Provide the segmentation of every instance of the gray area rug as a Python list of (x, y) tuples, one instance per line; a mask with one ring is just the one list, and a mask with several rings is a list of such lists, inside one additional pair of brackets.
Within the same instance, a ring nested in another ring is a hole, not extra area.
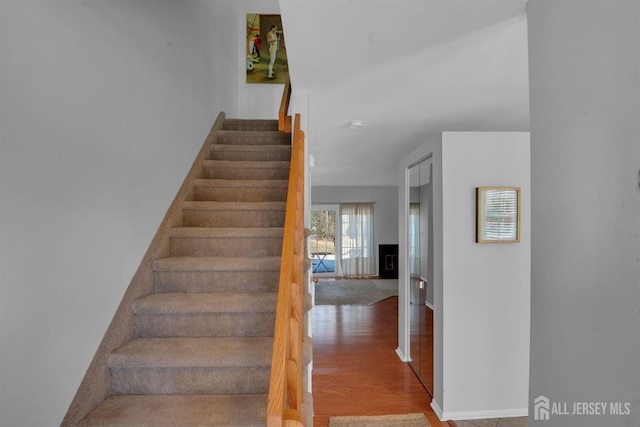
[(320, 280), (315, 283), (315, 305), (370, 305), (390, 297), (398, 295), (398, 283), (397, 279), (385, 279), (357, 280)]
[(414, 413), (416, 414), (396, 415), (374, 416), (345, 416), (329, 417), (329, 427), (363, 427), (367, 426), (384, 427), (429, 427), (430, 425), (423, 413)]

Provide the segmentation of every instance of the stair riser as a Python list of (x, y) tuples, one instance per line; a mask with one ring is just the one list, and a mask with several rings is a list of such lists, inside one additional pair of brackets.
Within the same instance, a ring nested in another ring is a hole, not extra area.
[(280, 167), (272, 168), (249, 168), (209, 167), (205, 166), (203, 170), (203, 177), (207, 179), (247, 180), (279, 180), (288, 179), (289, 172), (289, 168)]
[(291, 134), (272, 132), (265, 133), (261, 132), (234, 132), (220, 131), (217, 135), (217, 144), (224, 145), (291, 145)]
[(229, 119), (225, 119), (223, 123), (223, 130), (246, 131), (278, 131), (278, 127), (279, 125), (278, 120), (270, 119), (235, 119), (231, 118)]
[(254, 393), (267, 393), (270, 373), (270, 367), (248, 367), (215, 368), (110, 368), (112, 393), (117, 394), (231, 394)]
[(223, 130), (246, 131), (278, 131), (278, 120), (262, 120), (258, 119), (254, 120), (240, 119), (226, 119), (223, 124)]
[(214, 188), (196, 187), (194, 193), (196, 201), (226, 201), (249, 202), (275, 201), (282, 202), (286, 201), (287, 193), (287, 188), (244, 188), (224, 187)]
[(154, 276), (154, 286), (155, 292), (180, 292), (197, 293), (220, 292), (273, 292), (277, 291), (279, 279), (279, 271), (182, 271), (178, 272), (166, 271), (155, 271)]
[(275, 211), (261, 210), (257, 211), (245, 210), (198, 210), (184, 209), (183, 216), (183, 225), (189, 227), (284, 227), (284, 211)]
[(273, 256), (277, 256), (281, 255), (282, 249), (282, 237), (264, 238), (243, 238), (239, 237), (225, 238), (179, 238), (175, 237), (171, 239), (171, 256)]
[[(244, 395), (111, 395), (77, 426), (80, 427), (92, 427), (99, 426), (103, 427), (180, 426), (216, 426), (239, 427), (265, 427), (268, 396), (264, 394), (247, 394)], [(309, 401), (310, 397), (304, 396)]]
[(137, 337), (256, 337), (274, 336), (275, 312), (259, 312), (257, 313), (226, 313), (204, 314), (175, 314), (169, 315), (147, 314), (138, 314), (134, 316), (135, 326), (135, 333)]
[(290, 152), (274, 151), (245, 151), (213, 150), (211, 152), (211, 160), (249, 161), (290, 161)]

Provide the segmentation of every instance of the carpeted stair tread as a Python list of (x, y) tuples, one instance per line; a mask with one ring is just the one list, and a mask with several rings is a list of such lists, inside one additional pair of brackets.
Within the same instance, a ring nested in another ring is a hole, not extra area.
[(265, 270), (241, 271), (218, 268), (218, 270), (180, 271), (154, 271), (154, 291), (160, 293), (212, 293), (235, 292), (276, 292), (278, 288), (279, 274), (279, 268)]
[(194, 181), (194, 199), (197, 201), (240, 201), (252, 202), (269, 201), (286, 201), (288, 184), (288, 181), (284, 179), (255, 179), (256, 177), (252, 175), (251, 179), (229, 179), (228, 177), (224, 179), (199, 179)]
[(235, 292), (205, 293), (157, 293), (137, 300), (133, 303), (134, 333), (138, 337), (273, 337), (277, 302), (277, 292)]
[(244, 151), (248, 152), (255, 151), (265, 152), (272, 151), (279, 151), (287, 153), (291, 153), (291, 146), (289, 145), (276, 144), (272, 145), (260, 144), (245, 144), (241, 145), (233, 144), (223, 144), (215, 143), (210, 146), (211, 151), (233, 151), (242, 152)]
[(178, 426), (191, 427), (210, 427), (217, 426), (240, 427), (265, 426), (268, 394), (243, 394), (241, 395), (114, 395), (109, 397), (80, 423), (80, 427), (98, 426), (111, 427), (137, 426), (142, 427), (174, 427)]
[(212, 144), (210, 152), (210, 160), (241, 161), (259, 161), (263, 162), (272, 161), (290, 161), (291, 157), (291, 147), (287, 145), (228, 145)]
[(306, 421), (306, 425), (310, 427), (313, 426), (314, 414), (313, 395), (307, 392), (303, 392), (302, 401), (302, 410)]
[(169, 236), (173, 238), (232, 238), (255, 237), (282, 237), (284, 232), (284, 227), (176, 227), (169, 230)]
[(166, 271), (170, 272), (193, 271), (229, 271), (233, 272), (260, 271), (279, 271), (280, 267), (281, 257), (275, 256), (270, 257), (171, 257), (159, 259), (152, 263), (152, 269), (156, 272)]
[(283, 227), (285, 218), (286, 202), (251, 202), (189, 201), (183, 203), (183, 226), (192, 227), (231, 227), (235, 228), (252, 227)]
[(226, 118), (223, 123), (223, 130), (244, 131), (278, 131), (278, 120), (272, 119), (240, 119)]
[(221, 187), (244, 188), (287, 188), (288, 184), (288, 180), (285, 179), (281, 180), (238, 180), (216, 179), (197, 179), (193, 181), (195, 187)]
[(119, 368), (177, 368), (181, 369), (190, 368), (219, 368), (242, 367), (268, 367), (271, 363), (273, 337), (244, 337), (180, 338), (139, 338), (131, 340), (110, 354), (108, 358), (108, 365), (110, 369)]
[(259, 257), (266, 256), (281, 256), (284, 231), (282, 227), (194, 227), (180, 227), (169, 230), (170, 244), (170, 255), (175, 257), (188, 256), (202, 256), (206, 257), (229, 256)]
[(241, 168), (254, 169), (272, 169), (276, 168), (289, 170), (290, 165), (290, 161), (283, 161), (279, 160), (275, 161), (264, 161), (242, 160), (205, 160), (203, 163), (204, 168), (230, 168), (237, 169)]
[(236, 152), (256, 152), (267, 153), (272, 152), (291, 153), (291, 145), (274, 144), (276, 145), (258, 144), (245, 144), (241, 145), (235, 144), (220, 144), (216, 143), (211, 145), (210, 150), (212, 153), (217, 152), (223, 152), (227, 151)]
[(303, 353), (303, 365), (307, 365), (312, 362), (313, 348), (313, 343), (312, 338), (308, 337), (305, 337), (303, 341), (302, 347)]
[(203, 177), (211, 179), (229, 179), (236, 180), (240, 179), (245, 180), (255, 179), (262, 180), (267, 180), (271, 179), (282, 180), (287, 178), (289, 173), (290, 165), (290, 161), (272, 160), (267, 161), (233, 160), (205, 160), (203, 163)]
[(182, 204), (183, 209), (195, 210), (218, 211), (284, 211), (286, 208), (286, 202), (240, 202), (226, 201), (222, 202), (218, 201), (187, 201)]
[(158, 293), (136, 300), (133, 304), (133, 314), (183, 314), (214, 313), (244, 313), (275, 312), (277, 303), (277, 293)]
[(261, 144), (270, 145), (291, 145), (291, 133), (283, 133), (276, 130), (272, 131), (246, 131), (224, 130), (217, 130), (217, 144), (231, 145), (235, 144), (242, 145), (257, 145)]

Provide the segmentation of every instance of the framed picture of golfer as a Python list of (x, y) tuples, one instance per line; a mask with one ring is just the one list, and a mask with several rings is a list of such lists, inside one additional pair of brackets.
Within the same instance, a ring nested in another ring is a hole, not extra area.
[(280, 15), (268, 14), (247, 14), (246, 25), (246, 83), (272, 83), (285, 84), (288, 78), (288, 65), (285, 38)]

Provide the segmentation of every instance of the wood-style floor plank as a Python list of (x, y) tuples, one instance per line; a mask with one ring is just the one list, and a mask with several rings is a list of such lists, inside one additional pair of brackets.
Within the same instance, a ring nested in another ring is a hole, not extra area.
[(312, 313), (313, 331), (314, 368), (313, 373), (314, 427), (327, 427), (329, 416), (350, 415), (378, 415), (399, 414), (423, 412), (433, 427), (450, 427), (449, 423), (439, 421), (430, 407), (431, 398), (408, 364), (401, 361), (395, 352), (397, 345), (397, 296), (369, 306), (344, 305), (340, 306), (315, 306)]

